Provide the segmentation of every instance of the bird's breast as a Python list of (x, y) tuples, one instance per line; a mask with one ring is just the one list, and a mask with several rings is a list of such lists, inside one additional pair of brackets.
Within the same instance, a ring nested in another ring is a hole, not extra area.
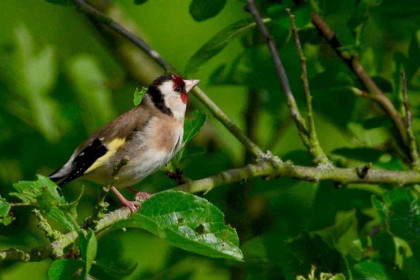
[(161, 168), (162, 166), (166, 165), (179, 150), (182, 146), (183, 132), (183, 123), (177, 122), (165, 122), (159, 119), (152, 119), (147, 127), (142, 131), (137, 132), (132, 135), (130, 142), (122, 152), (121, 150), (121, 156), (128, 158), (128, 163), (120, 171), (118, 175), (118, 181), (114, 184), (119, 187), (126, 187), (137, 183), (147, 176)]

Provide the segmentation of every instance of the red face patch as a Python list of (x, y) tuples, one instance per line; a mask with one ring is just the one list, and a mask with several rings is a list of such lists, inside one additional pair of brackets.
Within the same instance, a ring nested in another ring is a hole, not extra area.
[(185, 91), (185, 85), (184, 81), (181, 77), (176, 75), (172, 75), (173, 85), (174, 90), (178, 87), (179, 87), (183, 90), (181, 91)]
[(187, 94), (185, 88), (185, 83), (183, 79), (179, 76), (175, 75), (172, 76), (173, 84), (173, 90), (180, 93), (181, 99), (184, 104), (188, 103), (187, 102)]

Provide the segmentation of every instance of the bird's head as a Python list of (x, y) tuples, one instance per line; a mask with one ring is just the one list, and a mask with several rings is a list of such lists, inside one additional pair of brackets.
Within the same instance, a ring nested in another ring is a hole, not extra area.
[(153, 81), (153, 82), (149, 87), (148, 92), (154, 105), (163, 112), (169, 115), (172, 115), (177, 118), (184, 117), (188, 98), (188, 94), (199, 82), (199, 80), (183, 80), (180, 76), (168, 74), (159, 77)]

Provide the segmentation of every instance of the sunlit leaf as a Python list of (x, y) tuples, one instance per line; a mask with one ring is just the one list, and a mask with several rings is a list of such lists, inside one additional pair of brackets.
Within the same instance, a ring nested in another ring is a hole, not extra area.
[[(252, 28), (256, 25), (254, 21), (250, 19), (244, 19), (236, 22), (223, 29), (218, 33), (214, 36), (193, 55), (188, 61), (185, 70), (186, 73), (190, 74), (198, 71), (201, 66), (206, 62), (225, 48), (232, 39), (248, 30)], [(265, 19), (264, 22), (269, 22), (269, 19)]]
[(83, 267), (83, 263), (79, 260), (71, 259), (63, 258), (65, 259), (59, 259), (54, 261), (51, 265), (48, 271), (48, 279), (51, 280), (69, 280), (76, 279), (76, 273), (80, 271)]
[(239, 241), (235, 230), (229, 226), (225, 225), (224, 220), (223, 213), (205, 199), (190, 194), (177, 191), (165, 191), (155, 195), (150, 199), (143, 203), (140, 213), (136, 213), (129, 219), (118, 223), (112, 228), (131, 227), (136, 227), (145, 229), (152, 233), (157, 235), (162, 238), (166, 238), (170, 244), (185, 250), (211, 257), (232, 259), (237, 260), (242, 260), (243, 256), (239, 246)]
[(147, 89), (146, 87), (142, 87), (141, 91), (140, 89), (139, 91), (137, 87), (134, 93), (133, 102), (135, 106), (139, 105), (141, 103), (143, 96), (147, 93)]
[(199, 21), (203, 21), (213, 17), (217, 15), (224, 7), (226, 3), (226, 0), (192, 0), (192, 1), (189, 7), (189, 11), (194, 20)]

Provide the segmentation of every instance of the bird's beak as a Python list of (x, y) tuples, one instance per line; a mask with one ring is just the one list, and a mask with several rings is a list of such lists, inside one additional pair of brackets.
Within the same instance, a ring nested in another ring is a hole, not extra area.
[(187, 94), (188, 93), (201, 81), (199, 80), (184, 80), (185, 84), (185, 88)]

